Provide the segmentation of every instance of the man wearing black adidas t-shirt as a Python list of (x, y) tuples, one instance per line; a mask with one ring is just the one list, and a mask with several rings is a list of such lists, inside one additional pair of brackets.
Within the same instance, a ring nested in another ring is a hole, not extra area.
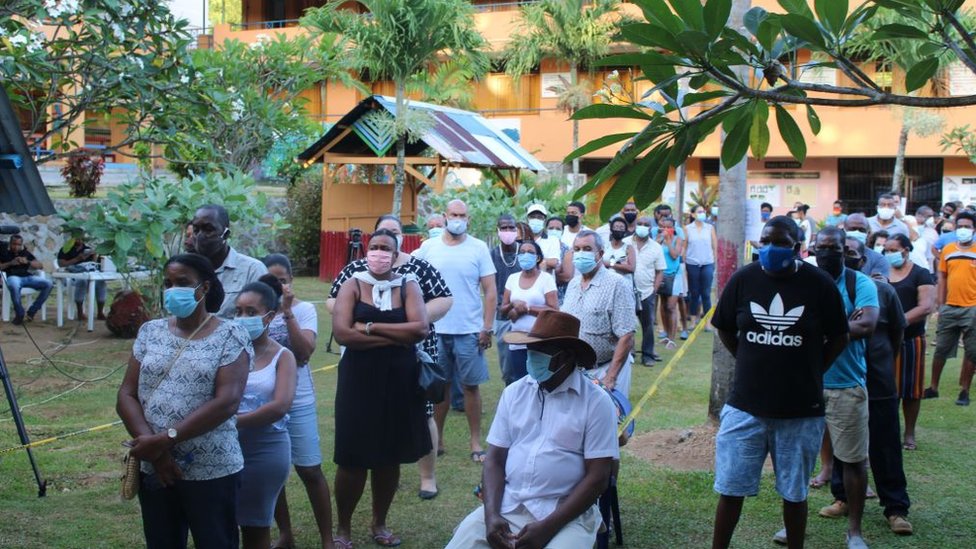
[(777, 490), (783, 499), (783, 515), (790, 547), (802, 547), (806, 528), (808, 483), (822, 439), (824, 415), (822, 376), (848, 343), (847, 315), (836, 283), (820, 269), (797, 260), (801, 242), (798, 227), (789, 217), (777, 216), (765, 224), (760, 241), (759, 261), (737, 270), (723, 290), (712, 322), (725, 346), (735, 358), (735, 378), (729, 399), (720, 416), (721, 424), (716, 440), (716, 476), (714, 488), (720, 494), (713, 536), (713, 548), (727, 548), (740, 515), (744, 497), (757, 495), (765, 456), (772, 455)]

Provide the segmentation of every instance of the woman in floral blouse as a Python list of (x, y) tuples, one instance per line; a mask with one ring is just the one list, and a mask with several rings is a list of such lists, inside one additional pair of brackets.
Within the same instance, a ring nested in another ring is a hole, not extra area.
[(142, 511), (144, 533), (148, 547), (185, 547), (189, 530), (197, 547), (237, 549), (239, 542), (236, 514), (237, 494), (243, 459), (238, 440), (235, 418), (254, 353), (247, 331), (237, 323), (222, 320), (213, 315), (223, 303), (223, 290), (209, 261), (196, 253), (173, 256), (164, 267), (164, 306), (173, 316), (146, 322), (139, 331), (118, 396), (117, 411), (132, 438), (130, 454), (141, 460), (139, 499)]

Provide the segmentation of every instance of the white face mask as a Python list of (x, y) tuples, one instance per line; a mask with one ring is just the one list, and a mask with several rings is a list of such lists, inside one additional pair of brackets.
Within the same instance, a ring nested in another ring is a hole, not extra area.
[(895, 211), (893, 208), (889, 208), (879, 207), (877, 211), (879, 219), (887, 221), (892, 219), (894, 217)]

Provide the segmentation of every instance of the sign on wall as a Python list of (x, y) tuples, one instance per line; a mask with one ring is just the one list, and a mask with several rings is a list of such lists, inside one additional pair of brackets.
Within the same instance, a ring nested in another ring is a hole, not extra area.
[(792, 207), (794, 203), (799, 202), (809, 205), (814, 205), (817, 201), (817, 188), (815, 184), (803, 183), (792, 183), (784, 186), (784, 205)]
[(976, 203), (976, 175), (972, 176), (956, 177), (945, 177), (943, 181), (943, 189), (942, 196), (943, 202), (960, 201), (965, 205)]
[(753, 183), (748, 185), (747, 194), (747, 200), (756, 200), (760, 203), (767, 202), (776, 207), (781, 206), (781, 186), (776, 184), (765, 184)]
[(562, 72), (560, 73), (542, 73), (540, 80), (541, 82), (541, 98), (558, 98), (560, 94), (571, 81), (571, 76), (569, 72)]
[(976, 75), (961, 62), (953, 62), (949, 66), (950, 95), (955, 96), (963, 96), (976, 94)]

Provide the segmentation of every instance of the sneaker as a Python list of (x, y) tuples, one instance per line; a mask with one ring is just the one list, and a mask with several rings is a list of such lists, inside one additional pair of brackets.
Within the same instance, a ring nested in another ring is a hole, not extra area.
[(846, 540), (848, 549), (869, 549), (869, 547), (861, 536), (852, 536), (848, 534), (846, 537)]
[(955, 404), (961, 406), (968, 406), (970, 403), (969, 392), (966, 390), (961, 390)]
[(683, 340), (687, 340), (689, 336), (687, 330), (682, 330), (680, 333), (680, 339)]
[(786, 529), (782, 527), (782, 529), (778, 531), (774, 534), (773, 539), (774, 543), (784, 546), (788, 544)]
[(12, 324), (17, 325), (22, 325), (24, 322), (24, 316), (22, 315), (16, 315), (12, 321)]
[(847, 503), (836, 499), (833, 503), (820, 509), (818, 514), (822, 517), (827, 518), (838, 518), (848, 515)]
[(926, 388), (923, 393), (923, 399), (928, 399), (939, 398), (939, 394), (937, 390), (930, 388)]
[(898, 535), (913, 535), (913, 525), (903, 516), (897, 515), (893, 515), (888, 518), (889, 526), (892, 532)]
[(667, 338), (667, 333), (664, 331), (660, 331), (658, 335), (659, 335), (659, 339), (663, 339)]

